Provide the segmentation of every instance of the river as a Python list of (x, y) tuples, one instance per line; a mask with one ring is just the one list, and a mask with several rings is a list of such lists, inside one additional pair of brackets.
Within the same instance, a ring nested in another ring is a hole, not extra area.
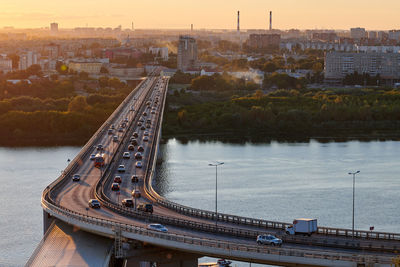
[[(224, 164), (218, 168), (218, 212), (289, 222), (298, 217), (308, 217), (317, 218), (319, 225), (351, 228), (352, 214), (352, 177), (347, 172), (360, 170), (356, 177), (356, 203), (355, 224), (357, 229), (366, 229), (373, 225), (376, 231), (388, 231), (399, 232), (398, 227), (400, 219), (400, 166), (398, 162), (400, 150), (400, 142), (392, 141), (381, 142), (377, 141), (362, 142), (356, 141), (322, 143), (314, 141), (299, 143), (280, 142), (235, 144), (231, 143), (194, 141), (183, 143), (171, 138), (167, 143), (161, 146), (163, 161), (157, 170), (159, 192), (166, 197), (182, 204), (204, 209), (215, 210), (215, 168), (207, 165), (221, 160)], [(72, 159), (79, 151), (79, 147), (62, 147), (58, 148), (0, 148), (0, 197), (2, 205), (0, 207), (0, 266), (23, 266), (41, 239), (43, 233), (40, 200), (42, 190), (59, 175), (66, 166), (68, 158)], [(202, 262), (210, 260), (203, 257)], [(239, 267), (244, 264), (233, 263)]]

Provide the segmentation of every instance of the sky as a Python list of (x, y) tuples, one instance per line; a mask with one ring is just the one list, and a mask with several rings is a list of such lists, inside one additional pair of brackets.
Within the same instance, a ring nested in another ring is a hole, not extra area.
[(152, 28), (166, 28), (179, 29), (190, 28), (190, 24), (194, 24), (194, 29), (236, 29), (236, 13), (239, 9), (241, 13), (241, 29), (260, 29), (268, 27), (268, 12), (273, 10), (273, 29), (348, 29), (352, 27), (362, 27), (372, 30), (379, 30), (400, 29), (398, 14), (400, 7), (399, 0), (305, 0), (189, 0), (49, 0), (0, 0), (0, 28), (7, 26), (13, 26), (17, 28), (34, 28), (49, 27), (50, 22), (58, 22), (60, 28), (88, 27), (116, 27), (121, 24), (123, 28), (130, 28), (133, 21), (135, 28), (145, 29)]

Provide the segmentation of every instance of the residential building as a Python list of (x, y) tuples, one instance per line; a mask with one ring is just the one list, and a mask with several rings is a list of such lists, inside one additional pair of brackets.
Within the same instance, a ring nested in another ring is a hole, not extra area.
[(59, 57), (60, 53), (60, 45), (52, 43), (49, 44), (44, 46), (44, 50), (48, 55), (49, 59), (57, 59)]
[(400, 79), (400, 53), (367, 52), (366, 53), (346, 52), (330, 52), (326, 54), (325, 61), (325, 80), (342, 80), (347, 74), (351, 74), (357, 72), (360, 74), (366, 73), (372, 76), (380, 75), (381, 79), (393, 81)]
[(68, 65), (69, 69), (78, 72), (85, 72), (89, 74), (99, 74), (103, 63), (99, 62), (75, 62), (71, 61)]
[(51, 34), (55, 34), (54, 35), (58, 33), (58, 23), (51, 23), (50, 26), (50, 30)]
[(0, 72), (6, 73), (12, 71), (12, 60), (6, 57), (8, 56), (4, 55), (0, 55)]
[(282, 37), (278, 34), (250, 34), (248, 42), (248, 46), (253, 49), (257, 50), (270, 49), (279, 49), (281, 38)]
[(193, 38), (189, 36), (180, 36), (179, 39), (178, 49), (177, 64), (178, 70), (184, 71), (187, 69), (195, 67), (197, 63), (197, 46), (196, 39)]
[(19, 64), (19, 70), (25, 70), (31, 66), (35, 64), (38, 64), (38, 56), (35, 52), (31, 51), (29, 51), (25, 53), (20, 55)]
[(169, 60), (168, 59), (168, 47), (150, 47), (149, 50), (150, 53), (158, 55), (158, 57), (159, 57), (165, 61)]
[(393, 40), (397, 42), (399, 42), (400, 40), (400, 30), (390, 30), (388, 33), (388, 38), (389, 40)]
[(359, 27), (355, 28), (351, 28), (350, 31), (351, 38), (359, 40), (360, 39), (367, 37), (367, 34), (365, 28), (362, 28)]

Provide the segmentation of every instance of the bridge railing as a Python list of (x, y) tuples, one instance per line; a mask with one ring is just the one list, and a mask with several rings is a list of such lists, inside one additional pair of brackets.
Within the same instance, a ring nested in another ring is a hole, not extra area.
[[(373, 263), (388, 264), (392, 263), (393, 258), (389, 256), (374, 256), (366, 255), (358, 256), (351, 253), (346, 253), (340, 252), (336, 253), (311, 250), (303, 250), (280, 247), (270, 247), (235, 243), (221, 240), (194, 237), (185, 235), (169, 233), (162, 233), (156, 232), (140, 227), (111, 220), (98, 218), (73, 211), (63, 207), (59, 207), (49, 202), (44, 198), (42, 198), (42, 205), (45, 210), (52, 215), (66, 222), (73, 223), (76, 221), (84, 223), (87, 230), (92, 230), (99, 231), (99, 227), (93, 228), (91, 226), (99, 226), (105, 228), (100, 234), (109, 237), (112, 232), (117, 228), (122, 231), (122, 235), (128, 238), (127, 234), (131, 233), (143, 236), (152, 237), (154, 242), (157, 243), (157, 240), (165, 240), (182, 243), (190, 245), (216, 249), (226, 251), (226, 256), (234, 256), (235, 251), (285, 256), (323, 259), (337, 261), (350, 261), (360, 263)], [(215, 256), (220, 255), (220, 251), (215, 251)]]

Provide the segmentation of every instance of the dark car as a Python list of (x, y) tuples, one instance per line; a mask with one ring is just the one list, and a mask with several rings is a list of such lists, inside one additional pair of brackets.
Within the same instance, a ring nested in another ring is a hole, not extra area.
[(98, 151), (102, 151), (104, 149), (103, 145), (99, 144), (97, 147), (97, 149)]
[(74, 174), (72, 178), (72, 181), (80, 181), (80, 175), (78, 174)]
[(142, 154), (140, 152), (136, 152), (138, 153), (135, 153), (135, 159), (142, 159)]
[(111, 188), (113, 191), (119, 191), (120, 188), (119, 183), (112, 183)]
[(133, 207), (134, 202), (133, 201), (132, 199), (124, 199), (123, 198), (122, 203), (125, 207)]
[(135, 138), (139, 137), (138, 136), (138, 133), (136, 132), (135, 132), (131, 135)]
[(90, 199), (88, 203), (89, 205), (89, 207), (94, 208), (100, 208), (100, 202), (96, 199)]
[(139, 152), (143, 152), (144, 150), (145, 149), (141, 146), (139, 146), (138, 149)]
[(134, 150), (134, 144), (133, 146), (132, 144), (128, 146), (128, 150)]
[(147, 203), (142, 203), (140, 204), (139, 204), (137, 209), (140, 211), (149, 212), (149, 213), (153, 213), (153, 205), (148, 203), (146, 204)]
[(142, 125), (140, 129), (143, 130), (147, 129), (146, 128), (146, 127)]
[(115, 176), (114, 181), (114, 183), (122, 183), (122, 180), (121, 176)]
[(131, 142), (131, 144), (135, 146), (139, 144), (138, 143), (137, 139), (133, 139), (129, 142)]
[(132, 175), (131, 180), (133, 183), (137, 183), (139, 180), (138, 176), (134, 175)]

